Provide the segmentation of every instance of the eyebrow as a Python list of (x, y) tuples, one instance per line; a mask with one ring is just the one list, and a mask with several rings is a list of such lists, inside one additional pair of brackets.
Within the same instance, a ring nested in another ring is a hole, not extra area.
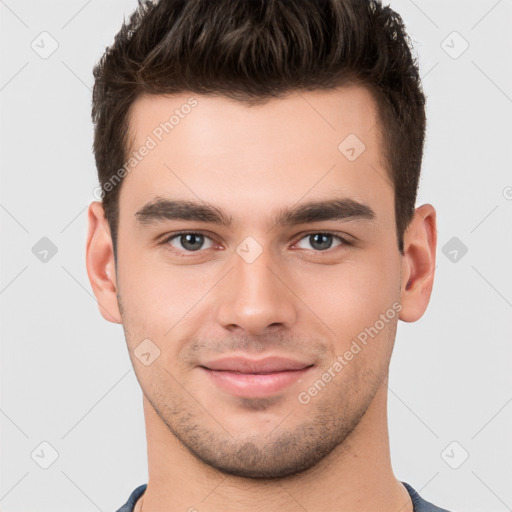
[[(284, 227), (329, 220), (372, 220), (377, 216), (370, 206), (348, 198), (338, 198), (329, 200), (308, 202), (300, 205), (281, 209), (272, 217), (273, 225), (279, 225)], [(153, 224), (167, 220), (200, 221), (230, 228), (233, 223), (233, 218), (221, 209), (206, 202), (197, 202), (186, 200), (174, 200), (158, 197), (144, 205), (141, 209), (136, 212), (137, 223), (141, 225)]]

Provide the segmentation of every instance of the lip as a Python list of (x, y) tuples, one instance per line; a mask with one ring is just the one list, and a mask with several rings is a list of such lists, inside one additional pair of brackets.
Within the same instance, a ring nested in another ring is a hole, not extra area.
[(314, 365), (282, 357), (269, 357), (259, 360), (237, 357), (228, 357), (202, 364), (199, 368), (207, 374), (217, 386), (235, 396), (256, 398), (275, 394), (301, 379)]
[(292, 359), (283, 357), (273, 356), (260, 359), (253, 359), (237, 356), (231, 356), (218, 359), (214, 361), (207, 362), (201, 365), (212, 370), (237, 372), (242, 373), (272, 373), (293, 370), (301, 370), (311, 365), (311, 363), (307, 363)]

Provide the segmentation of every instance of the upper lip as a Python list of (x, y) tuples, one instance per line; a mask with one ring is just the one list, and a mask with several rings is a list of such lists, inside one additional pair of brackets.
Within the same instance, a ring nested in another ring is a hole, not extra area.
[(300, 370), (313, 365), (309, 363), (305, 363), (300, 361), (282, 357), (268, 357), (256, 360), (243, 357), (231, 356), (211, 361), (201, 365), (202, 366), (212, 370), (231, 371), (243, 373), (271, 373), (283, 371)]

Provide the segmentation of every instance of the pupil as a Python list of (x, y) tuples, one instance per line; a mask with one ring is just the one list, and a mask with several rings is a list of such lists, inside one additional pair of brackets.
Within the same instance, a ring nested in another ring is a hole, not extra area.
[(315, 234), (310, 236), (310, 240), (313, 247), (317, 246), (315, 247), (320, 250), (324, 250), (329, 248), (332, 244), (332, 240), (331, 235), (327, 234)]
[(181, 236), (181, 242), (182, 246), (188, 250), (194, 251), (199, 249), (202, 244), (203, 235), (197, 234), (186, 234)]

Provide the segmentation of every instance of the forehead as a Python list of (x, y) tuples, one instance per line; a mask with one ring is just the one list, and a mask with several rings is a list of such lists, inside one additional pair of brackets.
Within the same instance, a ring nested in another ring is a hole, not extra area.
[(254, 204), (254, 213), (269, 210), (274, 202), (277, 207), (295, 203), (303, 198), (320, 199), (337, 195), (375, 204), (377, 210), (394, 195), (383, 163), (376, 106), (373, 95), (360, 85), (326, 91), (297, 92), (253, 106), (223, 97), (186, 93), (169, 96), (141, 96), (132, 104), (129, 127), (130, 140), (128, 157), (132, 157), (121, 191), (120, 204), (122, 210), (133, 212), (157, 196), (202, 200), (231, 209), (247, 209)]

